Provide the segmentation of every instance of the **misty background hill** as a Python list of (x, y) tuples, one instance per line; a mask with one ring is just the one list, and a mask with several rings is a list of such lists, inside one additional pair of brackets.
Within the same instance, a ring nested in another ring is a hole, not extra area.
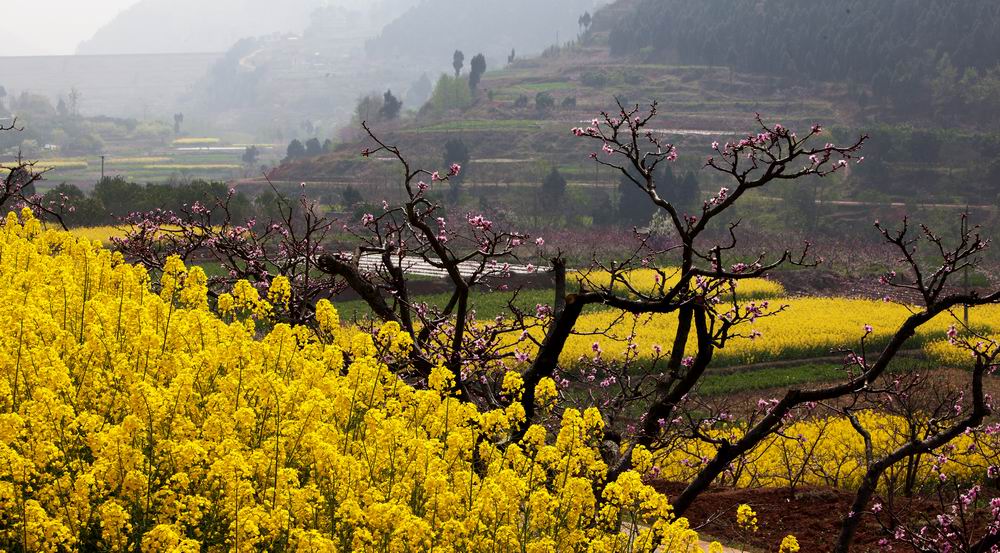
[(78, 46), (76, 54), (93, 55), (126, 54), (222, 52), (241, 38), (276, 32), (299, 32), (307, 25), (310, 14), (323, 4), (322, 0), (186, 0), (143, 0), (122, 12), (93, 36)]
[(574, 40), (580, 31), (579, 16), (608, 4), (612, 0), (506, 0), (502, 2), (487, 0), (425, 0), (386, 25), (379, 35), (368, 42), (366, 47), (369, 54), (388, 58), (420, 61), (436, 59), (442, 60), (442, 69), (448, 69), (452, 51), (463, 48), (470, 57), (472, 51), (483, 53), (496, 67), (502, 64), (513, 48), (520, 56), (532, 56), (555, 44)]
[(860, 96), (889, 101), (891, 112), (906, 117), (930, 114), (951, 125), (955, 116), (975, 125), (985, 116), (994, 121), (1000, 114), (995, 97), (1000, 90), (1000, 4), (994, 0), (968, 0), (956, 3), (945, 0), (842, 0), (838, 2), (790, 0), (742, 0), (693, 2), (686, 0), (638, 0), (617, 18), (594, 24), (607, 32), (611, 54), (654, 63), (724, 65), (741, 71), (815, 82), (849, 82)]
[[(607, 176), (580, 165), (566, 130), (615, 104), (659, 101), (683, 147), (703, 147), (704, 137), (737, 132), (756, 111), (803, 127), (819, 121), (838, 126), (839, 137), (870, 131), (869, 160), (851, 172), (855, 178), (836, 194), (869, 200), (902, 198), (916, 189), (943, 202), (997, 197), (990, 184), (1000, 178), (1000, 163), (990, 159), (1000, 141), (1000, 64), (992, 52), (1000, 49), (1000, 6), (989, 0), (970, 0), (956, 7), (938, 0), (888, 0), (873, 5), (862, 1), (722, 0), (695, 2), (680, 0), (572, 0), (489, 2), (482, 0), (382, 0), (373, 2), (300, 0), (287, 4), (222, 0), (205, 9), (188, 1), (144, 0), (98, 32), (80, 51), (105, 43), (115, 54), (0, 59), (0, 82), (8, 97), (0, 102), (0, 118), (15, 116), (29, 128), (0, 146), (0, 152), (80, 152), (87, 155), (144, 144), (136, 158), (157, 159), (174, 140), (207, 138), (222, 144), (202, 164), (186, 164), (194, 172), (210, 165), (217, 174), (261, 175), (260, 166), (234, 159), (244, 145), (267, 145), (268, 166), (289, 182), (387, 181), (374, 167), (349, 160), (361, 119), (370, 121), (400, 140), (423, 161), (438, 163), (443, 142), (459, 137), (470, 150), (469, 182), (515, 182), (556, 162), (574, 181), (606, 185)], [(217, 49), (212, 53), (124, 54), (144, 43), (150, 49)], [(479, 53), (485, 62), (474, 83), (469, 78)], [(457, 79), (452, 64), (455, 50), (465, 53)], [(174, 169), (153, 161), (150, 174)], [(391, 116), (383, 114), (386, 98), (395, 106)], [(106, 116), (126, 121), (77, 120)]]

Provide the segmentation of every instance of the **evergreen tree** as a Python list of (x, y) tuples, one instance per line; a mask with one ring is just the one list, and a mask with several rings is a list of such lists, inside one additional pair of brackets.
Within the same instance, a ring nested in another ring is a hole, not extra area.
[(349, 185), (341, 193), (343, 203), (345, 208), (350, 209), (354, 208), (356, 205), (360, 204), (365, 200), (357, 189)]
[(390, 90), (387, 90), (383, 96), (383, 102), (380, 111), (380, 116), (382, 120), (393, 120), (399, 117), (402, 106), (402, 102), (395, 97)]
[[(699, 184), (695, 173), (690, 171), (686, 172), (682, 178), (678, 179), (673, 176), (670, 166), (664, 166), (663, 173), (671, 172), (670, 178), (675, 182), (669, 192), (668, 199), (682, 214), (693, 214), (698, 212), (700, 205)], [(658, 188), (662, 190), (664, 189), (658, 184)]]
[(556, 102), (548, 92), (537, 92), (535, 99), (535, 106), (538, 111), (545, 111), (554, 107)]
[(538, 197), (537, 210), (539, 214), (550, 213), (558, 215), (562, 214), (565, 197), (567, 182), (556, 166), (553, 166), (542, 182)]
[(464, 60), (465, 58), (463, 52), (459, 50), (456, 50), (453, 55), (453, 61), (452, 65), (454, 69), (455, 73), (455, 77), (458, 78), (464, 65)]
[(480, 82), (482, 76), (486, 70), (486, 60), (483, 54), (481, 53), (473, 57), (470, 63), (469, 86), (474, 93), (476, 91)]
[(302, 142), (297, 139), (293, 139), (288, 146), (286, 153), (286, 160), (293, 160), (300, 159), (306, 156), (306, 149)]
[(305, 144), (305, 157), (315, 157), (321, 155), (323, 152), (322, 147), (318, 139), (314, 137), (307, 140)]
[(242, 156), (242, 160), (244, 164), (249, 165), (255, 165), (259, 157), (259, 150), (255, 145), (251, 145), (246, 147), (244, 152)]
[[(649, 196), (634, 183), (629, 177), (622, 175), (619, 182), (618, 191), (618, 200), (617, 219), (619, 224), (628, 227), (634, 227), (643, 228), (649, 225), (655, 212), (656, 206), (649, 200)], [(629, 175), (635, 175), (634, 169), (629, 168)]]
[(459, 200), (461, 183), (467, 173), (467, 167), (470, 157), (468, 146), (459, 138), (452, 138), (445, 143), (443, 159), (445, 166), (449, 166), (454, 163), (461, 165), (463, 170), (460, 174), (450, 178), (449, 199), (453, 204), (457, 204)]

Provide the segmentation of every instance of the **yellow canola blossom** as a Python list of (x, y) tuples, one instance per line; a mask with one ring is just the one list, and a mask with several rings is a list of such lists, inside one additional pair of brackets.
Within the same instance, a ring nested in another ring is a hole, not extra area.
[[(697, 536), (684, 519), (672, 519), (666, 499), (644, 483), (637, 472), (626, 472), (596, 495), (595, 485), (608, 470), (598, 450), (604, 424), (596, 410), (567, 410), (553, 436), (533, 425), (520, 443), (507, 444), (513, 424), (525, 416), (519, 405), (484, 413), (452, 396), (444, 369), (435, 370), (433, 390), (416, 390), (392, 374), (380, 359), (407, 351), (411, 342), (397, 327), (386, 326), (375, 337), (339, 327), (335, 310), (325, 301), (318, 306), (319, 330), (277, 324), (260, 337), (249, 320), (267, 316), (268, 299), (280, 302), (287, 292), (281, 281), (267, 295), (240, 283), (227, 298), (229, 311), (223, 319), (206, 309), (204, 273), (172, 259), (157, 287), (146, 272), (92, 241), (42, 227), (29, 211), (6, 217), (0, 239), (0, 424), (0, 550), (13, 551), (441, 551), (593, 551), (696, 551)], [(541, 399), (553, 400), (548, 384)], [(512, 393), (521, 385), (511, 378)]]
[[(614, 287), (619, 293), (630, 293), (634, 291), (644, 294), (656, 295), (662, 283), (667, 290), (679, 280), (678, 269), (666, 267), (658, 271), (651, 268), (631, 270), (615, 280)], [(770, 298), (785, 295), (785, 289), (780, 283), (762, 278), (752, 278), (737, 282), (735, 288), (740, 298)], [(606, 287), (611, 284), (611, 275), (605, 271), (592, 270), (573, 272), (567, 276), (569, 283), (581, 284), (586, 287), (593, 287), (597, 286)], [(724, 297), (731, 295), (732, 287), (725, 285), (717, 289), (727, 291)]]
[[(74, 227), (68, 231), (75, 236), (81, 238), (85, 238), (91, 241), (98, 241), (106, 246), (110, 244), (113, 238), (123, 238), (126, 234), (126, 227), (106, 225), (105, 226), (83, 227)], [(180, 227), (173, 225), (164, 225), (161, 227), (163, 231), (175, 231), (180, 230)]]
[[(909, 314), (906, 308), (897, 304), (862, 299), (804, 297), (770, 300), (770, 311), (786, 304), (786, 310), (774, 316), (760, 318), (740, 331), (747, 336), (752, 328), (762, 334), (754, 339), (743, 338), (727, 342), (715, 355), (716, 364), (739, 364), (830, 355), (831, 350), (858, 347), (865, 325), (873, 325), (873, 332), (868, 338), (869, 345), (885, 342)], [(618, 311), (609, 310), (582, 315), (575, 330), (584, 334), (570, 337), (561, 359), (564, 364), (573, 364), (582, 357), (593, 357), (593, 342), (599, 341), (605, 358), (621, 357), (626, 349), (626, 343), (608, 338), (598, 338), (593, 335), (610, 327), (617, 338), (624, 339), (634, 332), (640, 355), (649, 358), (654, 357), (654, 346), (659, 345), (667, 352), (676, 331), (677, 314), (639, 316), (638, 321), (629, 315), (615, 324), (620, 315)], [(971, 310), (970, 325), (1000, 331), (1000, 305), (979, 306)], [(955, 321), (947, 314), (941, 314), (918, 331), (914, 345), (941, 338)], [(692, 330), (688, 354), (694, 355), (696, 341)]]
[[(782, 435), (773, 435), (733, 464), (721, 478), (721, 484), (743, 487), (788, 487), (798, 485), (828, 486), (854, 490), (860, 485), (866, 470), (865, 442), (846, 417), (832, 416), (798, 421), (783, 429)], [(941, 463), (937, 453), (920, 455), (913, 465), (913, 481), (920, 486), (943, 480), (955, 480), (966, 483), (980, 482), (986, 478), (991, 466), (997, 464), (998, 451), (992, 441), (979, 439), (974, 434), (966, 433), (953, 440), (943, 451), (947, 453), (948, 461)], [(655, 458), (662, 478), (675, 481), (686, 481), (692, 478), (715, 453), (714, 445), (697, 440), (682, 440), (669, 450), (660, 451)], [(879, 458), (907, 442), (911, 428), (902, 417), (871, 411), (857, 413), (858, 420), (871, 434), (874, 457)], [(740, 438), (745, 430), (740, 424), (729, 428), (712, 430), (709, 435), (734, 441)], [(901, 463), (889, 470), (882, 484), (890, 480), (898, 486), (904, 479), (907, 463)]]
[[(951, 342), (947, 338), (926, 343), (923, 349), (929, 358), (943, 365), (951, 367), (969, 367), (973, 366), (975, 362), (975, 355), (967, 349)], [(993, 334), (989, 336), (984, 336), (982, 340), (973, 338), (968, 338), (971, 343), (982, 342), (985, 347), (994, 347), (989, 343), (1000, 344), (1000, 334)]]
[(106, 225), (107, 226), (84, 227), (71, 228), (70, 232), (75, 236), (92, 241), (99, 241), (106, 244), (110, 242), (112, 238), (123, 236), (122, 229), (114, 226)]

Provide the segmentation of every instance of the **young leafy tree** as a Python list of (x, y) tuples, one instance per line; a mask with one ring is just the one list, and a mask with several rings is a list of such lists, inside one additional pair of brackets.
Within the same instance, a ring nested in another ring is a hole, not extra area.
[(359, 99), (355, 109), (354, 118), (358, 123), (376, 118), (381, 113), (384, 95), (374, 94), (365, 95)]
[(438, 113), (444, 113), (448, 111), (457, 109), (461, 110), (469, 107), (472, 103), (472, 94), (465, 79), (452, 77), (442, 73), (435, 86), (431, 97), (425, 108), (430, 109)]
[(481, 53), (473, 57), (470, 64), (469, 85), (470, 89), (474, 92), (477, 90), (483, 74), (486, 72), (486, 60), (483, 54)]

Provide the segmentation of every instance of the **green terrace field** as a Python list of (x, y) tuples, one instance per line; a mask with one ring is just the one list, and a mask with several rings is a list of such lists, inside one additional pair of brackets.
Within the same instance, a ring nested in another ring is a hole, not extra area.
[[(257, 174), (259, 164), (272, 165), (284, 154), (284, 146), (274, 145), (256, 145), (261, 154), (257, 164), (249, 167), (241, 161), (246, 145), (228, 145), (215, 138), (206, 138), (196, 142), (179, 141), (163, 146), (140, 146), (131, 149), (115, 147), (104, 156), (104, 174), (109, 177), (120, 176), (138, 182), (159, 182), (175, 179), (200, 179), (212, 181), (231, 181), (250, 174)], [(100, 155), (89, 156), (57, 157), (39, 156), (35, 162), (35, 170), (46, 171), (44, 179), (37, 187), (42, 192), (61, 183), (74, 184), (86, 190), (100, 180), (102, 160)], [(0, 159), (0, 165), (8, 166), (14, 163), (14, 159)]]
[[(570, 184), (614, 186), (617, 180), (608, 173), (596, 175), (588, 154), (594, 147), (570, 135), (569, 130), (614, 107), (616, 98), (627, 104), (659, 100), (664, 128), (658, 130), (684, 153), (678, 163), (682, 170), (697, 170), (712, 140), (731, 138), (752, 128), (755, 111), (789, 126), (808, 126), (817, 120), (844, 122), (852, 119), (837, 108), (837, 100), (850, 92), (844, 85), (813, 85), (816, 94), (791, 102), (770, 78), (733, 73), (722, 67), (637, 64), (611, 58), (605, 48), (573, 47), (547, 57), (519, 60), (503, 69), (486, 72), (471, 107), (411, 115), (395, 122), (374, 122), (372, 126), (383, 138), (402, 147), (416, 164), (432, 166), (440, 161), (443, 142), (458, 137), (468, 145), (471, 156), (464, 182), (473, 185), (540, 181), (538, 164), (555, 165), (570, 178)], [(291, 182), (353, 182), (360, 187), (384, 179), (384, 169), (373, 163), (357, 163), (361, 141), (356, 146), (347, 141), (336, 152), (280, 166), (274, 178)], [(540, 95), (552, 98), (553, 108), (538, 109), (535, 102)]]

